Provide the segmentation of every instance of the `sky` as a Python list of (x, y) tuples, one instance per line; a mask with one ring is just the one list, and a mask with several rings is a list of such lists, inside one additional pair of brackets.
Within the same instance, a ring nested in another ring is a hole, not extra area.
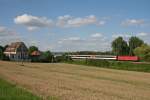
[(57, 52), (64, 51), (107, 51), (111, 50), (111, 42), (120, 35), (127, 41), (132, 36), (136, 36), (144, 40), (148, 44), (150, 44), (150, 12), (149, 14), (150, 6), (150, 0), (0, 0), (0, 45), (4, 45), (9, 44), (12, 42), (23, 41), (28, 47), (34, 45), (38, 47), (41, 51), (48, 50)]

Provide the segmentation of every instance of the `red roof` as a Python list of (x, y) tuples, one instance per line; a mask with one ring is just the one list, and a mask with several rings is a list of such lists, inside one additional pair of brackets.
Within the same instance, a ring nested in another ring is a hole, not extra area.
[(41, 54), (41, 52), (39, 51), (34, 51), (30, 54), (33, 56), (40, 56)]

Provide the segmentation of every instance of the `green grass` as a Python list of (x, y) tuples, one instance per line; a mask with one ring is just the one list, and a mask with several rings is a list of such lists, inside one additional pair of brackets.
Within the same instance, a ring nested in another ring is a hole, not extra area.
[(34, 95), (33, 94), (29, 92), (24, 89), (18, 88), (16, 85), (8, 83), (8, 82), (2, 79), (0, 79), (0, 100), (41, 100), (43, 99), (39, 97)]
[(65, 62), (68, 63), (82, 65), (93, 66), (105, 68), (115, 69), (122, 70), (134, 71), (145, 72), (150, 72), (150, 64), (138, 63), (137, 65), (137, 63), (121, 61), (113, 61), (99, 60), (77, 60), (73, 61)]

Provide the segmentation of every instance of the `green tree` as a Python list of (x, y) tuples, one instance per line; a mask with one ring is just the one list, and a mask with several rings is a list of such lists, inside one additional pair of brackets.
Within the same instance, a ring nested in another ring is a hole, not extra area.
[(4, 48), (5, 51), (6, 49), (6, 48), (10, 45), (6, 45), (2, 48)]
[(29, 55), (32, 55), (30, 54), (34, 51), (38, 51), (38, 47), (34, 46), (30, 46), (28, 50)]
[(134, 49), (134, 54), (140, 57), (141, 60), (150, 61), (150, 46), (146, 44), (143, 44), (143, 45)]
[(132, 36), (129, 40), (129, 55), (134, 55), (134, 54), (133, 50), (138, 47), (139, 47), (143, 44), (144, 44), (143, 40), (142, 40), (135, 36)]
[(45, 62), (52, 62), (53, 58), (53, 56), (51, 52), (50, 51), (47, 51), (43, 52), (40, 58), (40, 61)]
[(4, 50), (4, 47), (2, 46), (0, 46), (0, 59), (1, 61), (4, 57), (4, 52), (3, 54)]
[(8, 58), (4, 53), (5, 49), (9, 46), (7, 44), (6, 46), (2, 47), (4, 46), (0, 46), (0, 60), (9, 60), (9, 56)]
[(116, 38), (113, 42), (112, 40), (112, 50), (115, 55), (128, 55), (129, 51), (129, 48), (127, 42), (125, 40), (124, 41), (122, 37), (120, 37)]

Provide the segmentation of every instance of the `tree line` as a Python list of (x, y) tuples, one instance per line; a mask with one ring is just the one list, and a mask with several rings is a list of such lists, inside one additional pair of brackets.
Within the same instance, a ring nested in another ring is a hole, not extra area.
[(111, 45), (112, 47), (112, 53), (115, 55), (127, 55), (132, 56), (136, 55), (137, 56), (141, 58), (139, 59), (146, 61), (150, 61), (150, 46), (148, 44), (144, 43), (144, 41), (139, 38), (135, 36), (131, 36), (133, 37), (130, 37), (128, 42), (126, 41), (121, 37), (119, 37), (113, 40)]

